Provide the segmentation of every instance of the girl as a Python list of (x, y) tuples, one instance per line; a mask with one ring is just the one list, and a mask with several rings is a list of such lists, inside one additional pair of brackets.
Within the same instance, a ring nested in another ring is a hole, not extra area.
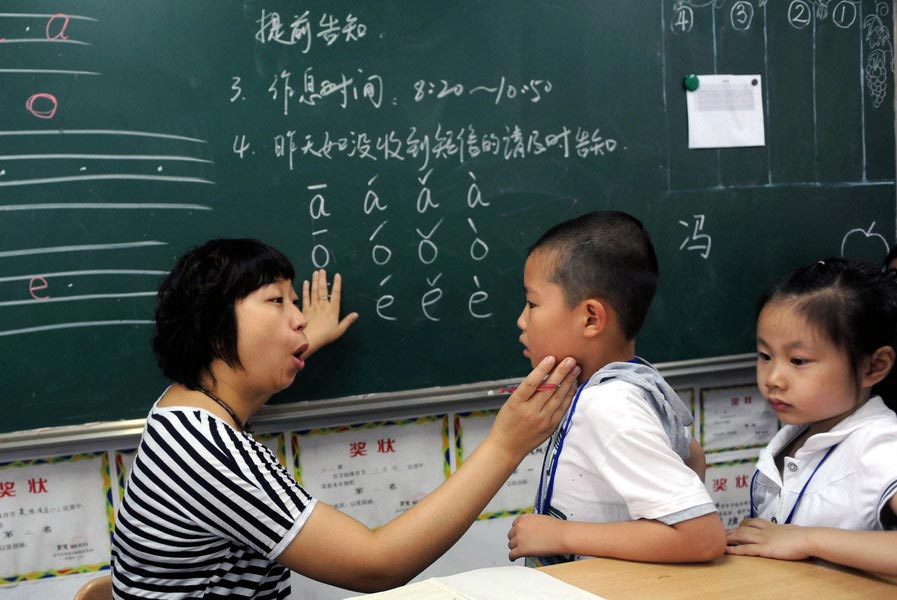
[(247, 422), (275, 393), (288, 387), (304, 366), (309, 353), (341, 334), (338, 280), (328, 301), (323, 271), (303, 291), (303, 306), (322, 305), (311, 341), (293, 284), (294, 269), (284, 254), (256, 240), (213, 240), (183, 255), (161, 285), (157, 300), (154, 348), (161, 369), (172, 382), (151, 408), (116, 521), (111, 564), (115, 598), (229, 598), (284, 599), (290, 596), (289, 570), (341, 587), (367, 592), (403, 584), (435, 560), (464, 533), (519, 462), (552, 433), (570, 402), (577, 371), (574, 360), (543, 360), (502, 407), (487, 438), (446, 482), (406, 512), (375, 531), (305, 492), (265, 446), (254, 440)]
[(800, 268), (761, 298), (757, 329), (757, 385), (785, 425), (762, 452), (750, 487), (751, 517), (728, 533), (728, 553), (795, 560), (811, 557), (879, 573), (897, 574), (897, 415), (893, 412), (895, 375), (893, 371), (897, 333), (897, 285), (873, 266), (842, 258), (831, 258)]

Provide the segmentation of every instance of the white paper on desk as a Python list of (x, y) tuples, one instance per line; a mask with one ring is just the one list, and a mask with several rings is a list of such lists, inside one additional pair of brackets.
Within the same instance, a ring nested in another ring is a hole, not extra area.
[(762, 84), (760, 75), (698, 75), (699, 85), (698, 90), (686, 92), (688, 116), (689, 148), (721, 148), (765, 145), (765, 132), (763, 115)]
[(564, 582), (538, 570), (519, 566), (508, 566), (479, 569), (450, 576), (433, 578), (384, 592), (361, 596), (366, 600), (506, 600), (510, 599), (531, 600), (603, 600), (602, 598)]

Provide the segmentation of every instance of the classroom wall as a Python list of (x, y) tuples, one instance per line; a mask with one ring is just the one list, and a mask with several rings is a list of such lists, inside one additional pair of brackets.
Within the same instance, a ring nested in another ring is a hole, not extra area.
[[(71, 598), (84, 581), (108, 572), (108, 532), (118, 503), (120, 472), (126, 469), (138, 439), (137, 433), (110, 441), (100, 438), (53, 444), (17, 445), (13, 448), (0, 445), (0, 600)], [(710, 365), (669, 379), (696, 410), (696, 434), (707, 450), (708, 467), (706, 484), (719, 507), (725, 526), (734, 526), (747, 511), (745, 484), (759, 449), (778, 427), (756, 391), (750, 367), (716, 370)], [(476, 413), (495, 409), (496, 398), (483, 398), (432, 411), (426, 403), (409, 402), (404, 412), (391, 411), (389, 418), (405, 421), (388, 425), (382, 423), (384, 413), (339, 413), (298, 422), (286, 407), (263, 431), (273, 435), (269, 440), (288, 464), (295, 465), (292, 438), (300, 439), (297, 449), (342, 435), (331, 428), (354, 425), (352, 431), (375, 435), (371, 441), (399, 438), (381, 434), (395, 428), (411, 446), (444, 448), (446, 442), (457, 446), (456, 418), (462, 426), (460, 446), (470, 449), (475, 433), (488, 423), (488, 416)], [(474, 568), (506, 564), (505, 534), (514, 515), (495, 514), (494, 518), (477, 521), (458, 543), (420, 577), (443, 575)], [(505, 512), (512, 513), (535, 494), (535, 481), (524, 468), (502, 491)], [(344, 598), (350, 593), (293, 576), (293, 598), (318, 599)], [(433, 482), (457, 465), (457, 453), (450, 451), (443, 458), (416, 470), (426, 469)], [(325, 481), (317, 481), (315, 494), (331, 502), (344, 502), (340, 488), (323, 488)], [(319, 463), (311, 459), (312, 451), (304, 453), (304, 472), (328, 466), (326, 453), (319, 452)], [(403, 486), (417, 478), (404, 472), (397, 482)], [(357, 508), (373, 518), (378, 517), (369, 504)], [(87, 518), (73, 520), (66, 515), (88, 513)], [(540, 454), (537, 450), (527, 462), (537, 464)], [(448, 424), (445, 432), (441, 429), (441, 418)], [(438, 436), (432, 425), (439, 421)]]
[[(436, 487), (486, 435), (502, 397), (494, 396), (433, 406), (424, 399), (394, 409), (299, 418), (284, 413), (260, 422), (258, 438), (273, 450), (310, 492), (372, 526), (381, 525)], [(0, 599), (69, 598), (87, 579), (108, 573), (109, 534), (139, 434), (114, 440), (84, 440), (48, 445), (46, 438), (36, 447), (0, 448)], [(736, 525), (748, 512), (747, 484), (759, 450), (780, 425), (756, 389), (749, 355), (724, 364), (694, 366), (660, 365), (662, 371), (696, 415), (694, 433), (706, 450), (708, 466), (705, 482), (727, 527)], [(506, 534), (514, 517), (531, 507), (543, 454), (540, 447), (525, 460), (461, 540), (417, 579), (507, 563)], [(293, 599), (333, 600), (349, 597), (352, 593), (293, 575)]]

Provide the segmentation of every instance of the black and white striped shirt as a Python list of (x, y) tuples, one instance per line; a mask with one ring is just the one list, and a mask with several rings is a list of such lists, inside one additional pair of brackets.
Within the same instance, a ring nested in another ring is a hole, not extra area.
[(310, 515), (317, 501), (303, 490), (268, 448), (206, 411), (189, 407), (154, 407), (149, 414), (116, 521), (112, 553), (114, 597), (122, 600), (141, 598), (236, 598), (281, 599), (290, 597), (289, 570), (273, 560), (290, 544)]

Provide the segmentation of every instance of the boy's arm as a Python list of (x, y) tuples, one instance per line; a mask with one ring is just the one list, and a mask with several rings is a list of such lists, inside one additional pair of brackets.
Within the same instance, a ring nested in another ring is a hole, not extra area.
[(696, 473), (702, 482), (705, 480), (706, 466), (706, 461), (704, 452), (701, 446), (695, 438), (691, 438), (689, 448), (690, 454), (688, 459), (684, 460), (685, 464)]
[[(594, 490), (612, 488), (619, 496), (618, 502), (628, 508), (631, 520), (619, 522), (605, 522), (620, 513), (577, 507), (578, 500), (571, 500), (567, 486), (574, 485), (565, 480), (557, 480), (553, 494), (560, 504), (556, 508), (568, 514), (573, 511), (583, 515), (580, 521), (567, 521), (539, 515), (524, 515), (516, 519), (509, 535), (510, 556), (512, 560), (522, 556), (549, 556), (571, 554), (660, 562), (700, 562), (715, 559), (725, 552), (726, 534), (718, 514), (714, 512), (670, 525), (654, 519), (666, 515), (675, 515), (711, 504), (712, 500), (696, 473), (673, 449), (654, 410), (644, 400), (640, 391), (625, 384), (612, 382), (604, 386), (597, 386), (584, 404), (582, 395), (577, 408), (577, 426), (568, 433), (568, 442), (586, 457), (585, 477), (594, 478)], [(703, 452), (696, 452), (694, 458), (701, 459)], [(602, 402), (606, 397), (614, 402)]]
[(644, 519), (613, 523), (592, 523), (560, 520), (549, 516), (528, 514), (517, 517), (508, 535), (511, 560), (526, 556), (550, 556), (562, 554), (573, 554), (650, 562), (680, 563), (710, 561), (722, 555), (726, 548), (726, 533), (716, 512), (668, 526), (660, 521)]
[[(793, 525), (774, 524), (763, 519), (755, 518), (743, 522), (738, 528), (728, 532), (728, 554), (759, 556), (789, 560), (799, 560), (813, 557), (868, 571), (890, 575), (897, 575), (897, 531), (859, 531), (830, 528), (805, 527)], [(897, 496), (893, 496), (889, 503), (891, 510), (897, 511)]]

